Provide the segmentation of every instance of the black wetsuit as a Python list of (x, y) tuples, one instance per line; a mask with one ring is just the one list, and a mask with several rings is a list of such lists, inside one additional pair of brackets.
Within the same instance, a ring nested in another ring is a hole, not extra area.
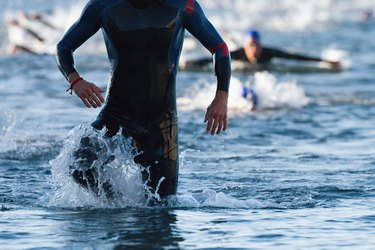
[[(228, 91), (230, 75), (230, 58), (227, 46), (212, 25), (206, 18), (199, 4), (194, 0), (90, 0), (80, 18), (65, 35), (57, 47), (57, 61), (60, 69), (66, 77), (75, 71), (72, 53), (77, 48), (101, 28), (103, 33), (112, 69), (111, 76), (105, 105), (97, 118), (91, 125), (98, 129), (107, 127), (109, 136), (114, 135), (122, 125), (124, 135), (132, 137), (136, 146), (141, 154), (135, 157), (135, 161), (146, 167), (150, 167), (149, 185), (155, 190), (161, 178), (166, 177), (161, 183), (158, 194), (162, 197), (176, 193), (178, 177), (178, 133), (176, 107), (176, 77), (178, 62), (182, 47), (185, 28), (191, 33), (208, 49), (215, 54), (216, 60), (215, 68), (218, 81), (218, 90)], [(95, 158), (89, 148), (90, 142), (82, 139), (82, 150), (76, 153), (77, 157)], [(82, 185), (82, 177), (84, 173), (75, 171), (73, 166), (73, 175)], [(86, 176), (92, 174), (88, 172)]]
[[(314, 57), (307, 56), (285, 52), (277, 49), (262, 47), (262, 50), (260, 56), (255, 63), (262, 64), (268, 64), (274, 58), (279, 58), (299, 60), (310, 61), (322, 61), (322, 59)], [(185, 63), (186, 68), (193, 67), (202, 67), (212, 62), (212, 58), (201, 58), (203, 59), (191, 60)], [(244, 50), (245, 49), (241, 48), (231, 52), (230, 51), (231, 59), (235, 61), (235, 60), (243, 62), (251, 62), (247, 58)]]
[[(276, 49), (264, 47), (262, 47), (262, 50), (259, 58), (257, 59), (257, 63), (268, 63), (274, 58), (294, 59), (294, 60), (315, 61), (322, 61), (322, 59), (314, 57), (307, 56), (296, 54), (286, 52)], [(233, 51), (230, 53), (233, 60), (237, 60), (244, 61), (244, 62), (249, 61), (246, 56), (245, 52), (243, 48), (240, 48), (240, 49)]]

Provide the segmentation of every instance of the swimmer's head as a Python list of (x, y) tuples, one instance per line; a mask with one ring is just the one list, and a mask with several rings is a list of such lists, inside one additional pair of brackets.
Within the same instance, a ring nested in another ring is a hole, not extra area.
[(249, 30), (247, 34), (247, 38), (250, 39), (260, 41), (260, 35), (258, 31), (256, 30)]
[(247, 37), (246, 41), (244, 45), (245, 53), (248, 60), (253, 63), (256, 63), (261, 54), (262, 48), (260, 40), (260, 35), (258, 31), (256, 30), (249, 30), (247, 33)]

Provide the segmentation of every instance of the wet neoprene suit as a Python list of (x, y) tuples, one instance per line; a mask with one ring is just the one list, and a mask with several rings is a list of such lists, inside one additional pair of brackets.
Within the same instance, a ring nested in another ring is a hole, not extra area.
[[(281, 58), (298, 60), (313, 61), (321, 61), (321, 59), (319, 58), (312, 57), (296, 54), (294, 54), (286, 52), (276, 49), (264, 47), (262, 47), (262, 50), (260, 56), (257, 60), (257, 63), (269, 63), (272, 59), (273, 58)], [(233, 60), (235, 60), (248, 61), (248, 60), (245, 53), (243, 48), (239, 49), (231, 52), (231, 56)]]
[[(262, 47), (262, 50), (260, 56), (257, 60), (257, 63), (261, 64), (265, 64), (270, 62), (273, 58), (279, 58), (299, 60), (310, 61), (322, 61), (322, 59), (320, 58), (313, 57), (296, 54), (294, 54), (286, 52), (276, 49), (264, 47)], [(231, 58), (232, 60), (236, 60), (244, 62), (250, 62), (247, 58), (245, 52), (243, 48), (241, 48), (234, 51), (230, 52)], [(201, 67), (206, 65), (212, 62), (212, 58), (204, 58), (202, 59), (187, 61), (186, 64), (187, 67)]]
[[(205, 16), (199, 4), (194, 0), (168, 0), (164, 1), (148, 0), (91, 0), (85, 7), (79, 20), (70, 28), (57, 46), (56, 56), (58, 65), (65, 77), (76, 71), (74, 67), (73, 52), (100, 29), (102, 30), (112, 70), (105, 105), (96, 119), (92, 124), (93, 128), (101, 129), (106, 125), (109, 137), (116, 134), (121, 125), (124, 136), (131, 136), (137, 148), (141, 154), (135, 157), (135, 161), (146, 167), (150, 166), (149, 185), (155, 192), (160, 180), (165, 179), (161, 182), (158, 192), (161, 197), (176, 193), (178, 178), (178, 133), (176, 107), (176, 77), (178, 62), (183, 42), (185, 28), (193, 35), (208, 49), (215, 55), (215, 70), (218, 82), (217, 90), (228, 91), (230, 75), (230, 58), (227, 46), (212, 25)], [(95, 176), (89, 168), (91, 162), (96, 158), (93, 145), (86, 137), (81, 139), (81, 150), (76, 151), (76, 157), (86, 158), (88, 162), (88, 171), (72, 170), (72, 174), (76, 181), (85, 186), (83, 175), (90, 181)], [(98, 185), (93, 180), (89, 185)]]

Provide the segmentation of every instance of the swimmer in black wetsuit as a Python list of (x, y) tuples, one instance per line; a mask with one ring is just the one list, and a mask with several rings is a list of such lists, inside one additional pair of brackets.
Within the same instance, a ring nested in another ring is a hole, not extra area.
[[(182, 47), (185, 29), (195, 36), (201, 43), (215, 55), (215, 70), (218, 82), (216, 96), (207, 110), (204, 121), (208, 123), (206, 130), (212, 134), (219, 133), (227, 128), (227, 102), (230, 77), (230, 58), (227, 46), (215, 29), (205, 16), (197, 0), (91, 0), (84, 9), (80, 18), (67, 32), (57, 46), (56, 58), (60, 69), (70, 84), (70, 89), (74, 91), (88, 108), (97, 108), (106, 103), (92, 126), (101, 130), (104, 126), (108, 129), (107, 136), (114, 136), (122, 126), (124, 135), (132, 138), (140, 154), (134, 158), (135, 162), (150, 168), (148, 173), (144, 172), (144, 178), (155, 193), (156, 189), (161, 197), (176, 194), (178, 178), (178, 133), (176, 107), (176, 77), (179, 58)], [(72, 52), (100, 29), (102, 30), (112, 70), (107, 96), (105, 102), (100, 88), (82, 78), (75, 69)], [(106, 183), (98, 183), (97, 170), (91, 168), (92, 162), (96, 160), (96, 143), (87, 138), (81, 138), (81, 148), (75, 154), (77, 160), (75, 166), (70, 166), (73, 178), (79, 183), (97, 193), (98, 186), (110, 188)]]
[[(244, 47), (238, 49), (230, 52), (232, 60), (236, 61), (247, 62), (254, 64), (266, 64), (270, 63), (273, 58), (278, 58), (298, 60), (306, 61), (325, 62), (330, 64), (331, 68), (340, 70), (341, 66), (340, 62), (334, 61), (325, 60), (321, 58), (314, 57), (297, 54), (290, 53), (277, 49), (262, 47), (260, 40), (260, 35), (256, 30), (252, 30), (248, 32), (248, 37), (245, 43)], [(213, 61), (207, 58), (203, 58), (203, 59), (188, 61), (185, 62), (185, 67), (199, 66), (203, 66)]]

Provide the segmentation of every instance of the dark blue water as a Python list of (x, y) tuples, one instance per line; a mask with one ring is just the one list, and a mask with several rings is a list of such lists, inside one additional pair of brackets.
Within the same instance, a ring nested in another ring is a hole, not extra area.
[[(228, 132), (220, 136), (211, 136), (205, 133), (203, 120), (206, 102), (210, 102), (210, 91), (215, 85), (215, 78), (212, 72), (180, 72), (178, 76), (178, 91), (181, 164), (177, 198), (167, 207), (149, 207), (144, 205), (141, 185), (136, 167), (128, 154), (112, 170), (119, 189), (125, 189), (124, 196), (113, 202), (92, 196), (71, 182), (64, 167), (69, 160), (69, 152), (74, 146), (74, 137), (67, 134), (73, 129), (75, 134), (83, 133), (88, 123), (94, 119), (98, 111), (85, 109), (78, 98), (65, 92), (67, 85), (56, 66), (53, 56), (9, 55), (3, 53), (0, 58), (0, 243), (3, 249), (373, 249), (375, 245), (375, 162), (374, 155), (375, 79), (373, 71), (375, 63), (375, 41), (374, 20), (363, 21), (358, 14), (371, 1), (358, 1), (350, 8), (338, 1), (317, 3), (306, 1), (308, 17), (297, 15), (305, 7), (301, 2), (289, 1), (254, 3), (252, 22), (256, 21), (263, 4), (269, 4), (268, 23), (263, 24), (265, 43), (277, 47), (319, 55), (325, 53), (340, 57), (346, 67), (342, 72), (299, 70), (279, 70), (254, 75), (246, 72), (233, 72), (233, 87), (242, 84), (256, 84), (263, 97), (262, 107), (255, 111), (243, 110), (243, 100), (232, 91)], [(90, 53), (90, 47), (78, 52), (76, 63), (81, 74), (105, 89), (109, 70), (105, 54)], [(244, 12), (242, 7), (248, 2), (222, 1), (228, 8), (227, 16)], [(213, 19), (220, 15), (214, 1), (208, 1), (203, 4)], [(298, 20), (288, 31), (281, 27), (285, 20), (280, 17)], [(17, 2), (4, 5), (9, 10), (22, 7)], [(323, 17), (333, 6), (337, 7), (331, 16)], [(46, 2), (36, 1), (40, 8)], [(120, 145), (126, 148), (128, 142), (124, 141)], [(7, 44), (5, 34), (1, 43)]]

